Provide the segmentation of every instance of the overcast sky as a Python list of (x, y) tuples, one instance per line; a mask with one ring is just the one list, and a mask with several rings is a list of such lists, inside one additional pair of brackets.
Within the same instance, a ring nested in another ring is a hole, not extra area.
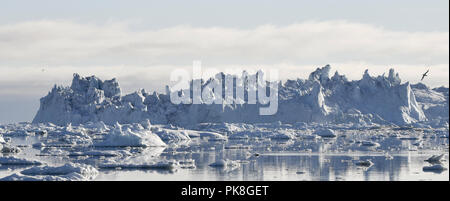
[(228, 67), (257, 68), (279, 68), (281, 79), (304, 78), (315, 68), (328, 64), (350, 79), (360, 79), (365, 68), (373, 75), (379, 75), (394, 67), (404, 81), (418, 82), (421, 74), (430, 67), (430, 76), (423, 82), (431, 86), (448, 85), (449, 59), (449, 0), (367, 1), (348, 0), (332, 1), (268, 1), (264, 0), (246, 1), (229, 0), (225, 1), (198, 0), (190, 1), (93, 1), (81, 0), (75, 1), (45, 0), (41, 1), (5, 0), (0, 7), (0, 123), (31, 121), (39, 106), (39, 98), (47, 94), (53, 84), (69, 85), (74, 71), (84, 75), (96, 74), (103, 79), (117, 78), (126, 93), (143, 87), (148, 91), (161, 91), (168, 82), (170, 70), (177, 68), (191, 68), (192, 60), (201, 60), (204, 67), (224, 68)]

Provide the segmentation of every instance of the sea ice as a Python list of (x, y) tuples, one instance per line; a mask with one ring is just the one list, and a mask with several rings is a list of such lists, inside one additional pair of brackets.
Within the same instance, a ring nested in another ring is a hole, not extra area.
[(319, 136), (322, 137), (326, 137), (331, 138), (336, 137), (336, 135), (334, 131), (330, 129), (319, 129), (314, 132), (314, 133)]
[(18, 153), (22, 150), (19, 148), (11, 145), (5, 144), (3, 145), (3, 149), (1, 144), (0, 143), (0, 153)]
[(362, 141), (361, 144), (362, 146), (373, 147), (378, 147), (381, 145), (379, 143), (370, 141)]
[(68, 163), (64, 165), (55, 167), (51, 166), (37, 167), (33, 167), (29, 169), (24, 170), (19, 173), (14, 174), (6, 177), (0, 180), (9, 181), (84, 181), (93, 180), (98, 175), (98, 171), (93, 167), (89, 165), (83, 164)]
[(161, 138), (156, 135), (149, 130), (145, 130), (133, 131), (129, 128), (123, 131), (122, 130), (121, 125), (117, 124), (116, 128), (113, 129), (110, 133), (106, 134), (105, 139), (101, 141), (94, 143), (94, 146), (99, 147), (129, 147), (127, 146), (134, 147), (146, 147), (167, 146), (161, 139)]
[(42, 165), (43, 163), (39, 161), (35, 160), (32, 160), (20, 158), (13, 156), (8, 156), (4, 157), (0, 157), (0, 165)]
[(164, 142), (178, 142), (190, 140), (189, 133), (191, 133), (187, 130), (180, 129), (180, 130), (167, 129), (165, 128), (156, 127), (152, 129), (152, 132), (159, 136)]

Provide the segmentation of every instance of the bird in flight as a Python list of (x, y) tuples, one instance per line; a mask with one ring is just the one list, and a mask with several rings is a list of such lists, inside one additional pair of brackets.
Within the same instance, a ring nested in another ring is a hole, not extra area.
[(423, 82), (423, 80), (427, 75), (429, 71), (429, 68), (422, 76), (421, 82), (422, 80)]

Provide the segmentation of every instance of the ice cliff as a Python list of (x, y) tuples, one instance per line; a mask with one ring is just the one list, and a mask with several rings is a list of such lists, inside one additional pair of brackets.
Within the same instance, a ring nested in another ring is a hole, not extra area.
[[(391, 69), (388, 75), (372, 76), (366, 70), (361, 80), (351, 81), (337, 72), (330, 77), (331, 67), (327, 65), (312, 72), (308, 79), (288, 80), (278, 85), (278, 110), (275, 115), (263, 116), (258, 114), (260, 105), (232, 103), (206, 105), (182, 104), (176, 105), (171, 103), (169, 94), (151, 93), (141, 90), (122, 96), (118, 82), (114, 79), (103, 81), (94, 76), (84, 78), (75, 73), (71, 87), (54, 86), (47, 96), (41, 98), (40, 107), (32, 123), (49, 122), (60, 125), (102, 121), (108, 124), (141, 122), (148, 119), (155, 124), (170, 124), (186, 126), (207, 122), (251, 123), (274, 122), (292, 123), (301, 122), (372, 124), (392, 124), (401, 125), (421, 123), (435, 126), (448, 125), (448, 88), (443, 87), (434, 89), (430, 89), (422, 84), (412, 85), (408, 82), (402, 83), (398, 74)], [(202, 81), (202, 87), (212, 82), (216, 82), (225, 76), (221, 73), (206, 81)], [(248, 75), (245, 71), (240, 78), (245, 80)], [(226, 93), (224, 88), (221, 93)]]

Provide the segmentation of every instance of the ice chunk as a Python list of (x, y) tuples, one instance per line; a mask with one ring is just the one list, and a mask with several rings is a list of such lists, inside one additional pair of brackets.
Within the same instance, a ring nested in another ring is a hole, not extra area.
[(39, 161), (35, 160), (32, 160), (20, 158), (13, 156), (9, 156), (5, 157), (0, 157), (0, 165), (42, 165), (43, 163)]
[(161, 139), (161, 138), (156, 135), (149, 130), (142, 130), (133, 132), (129, 128), (124, 131), (123, 132), (120, 127), (113, 130), (113, 131), (106, 135), (105, 139), (99, 142), (94, 143), (94, 146), (101, 147), (129, 147), (127, 146), (136, 147), (146, 147), (167, 146)]
[(196, 131), (196, 132), (199, 136), (201, 138), (208, 138), (210, 140), (216, 140), (220, 141), (223, 140), (227, 140), (227, 137), (215, 132), (201, 131)]
[(153, 132), (157, 135), (165, 142), (178, 142), (183, 141), (190, 140), (189, 134), (189, 131), (183, 130), (175, 130), (162, 128), (158, 128), (156, 129), (152, 129)]
[(64, 165), (54, 167), (50, 166), (38, 167), (33, 167), (29, 169), (24, 170), (19, 173), (8, 176), (0, 180), (13, 181), (84, 181), (93, 180), (98, 175), (98, 171), (93, 167), (89, 165), (83, 164), (68, 163)]
[(380, 145), (380, 144), (375, 142), (369, 141), (362, 141), (361, 144), (362, 146), (373, 147), (379, 147)]
[(20, 148), (10, 145), (4, 144), (2, 149), (1, 145), (2, 146), (1, 144), (0, 146), (0, 153), (18, 153), (22, 150)]
[(327, 137), (331, 138), (336, 137), (336, 135), (334, 131), (330, 129), (319, 129), (315, 131), (315, 134), (321, 137)]
[(272, 133), (272, 134), (266, 137), (276, 140), (284, 140), (295, 139), (296, 137), (297, 136), (293, 133), (288, 131), (283, 130), (279, 130), (277, 131)]

